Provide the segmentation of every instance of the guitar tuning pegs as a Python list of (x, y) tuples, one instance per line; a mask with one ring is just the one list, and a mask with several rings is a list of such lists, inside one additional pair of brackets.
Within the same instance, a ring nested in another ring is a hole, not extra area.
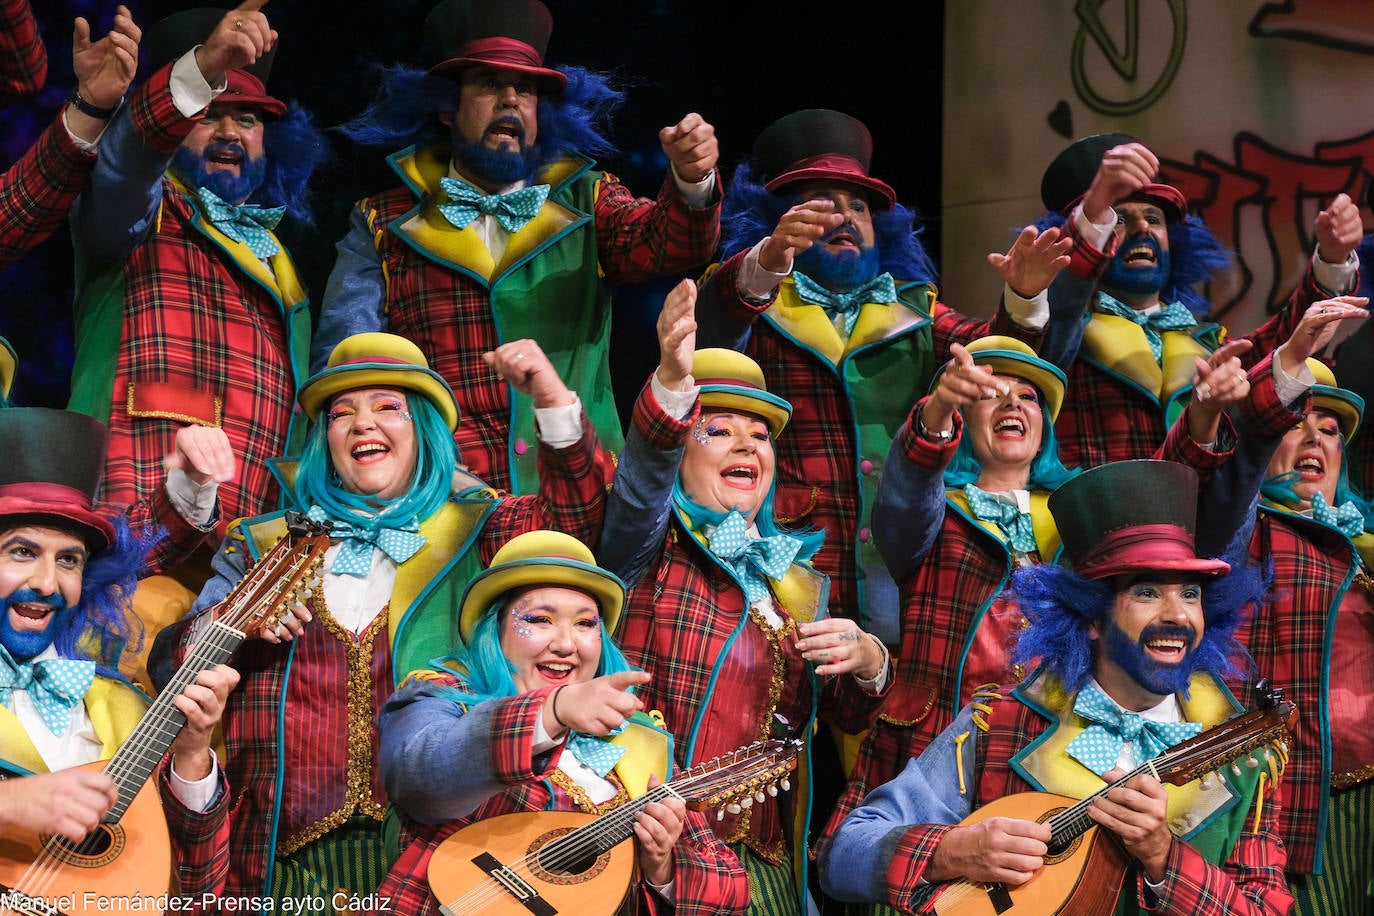
[(752, 795), (745, 795), (740, 800), (738, 804), (741, 809), (749, 809), (753, 807), (754, 800)]
[(784, 776), (780, 782), (780, 786), (783, 791), (791, 791), (791, 786), (790, 780), (788, 777)]
[(731, 802), (726, 806), (726, 810), (731, 814), (737, 815), (741, 813), (742, 809), (741, 805), (736, 802)]
[(776, 783), (770, 784), (767, 788), (767, 792), (769, 796), (776, 797), (778, 794), (778, 787)]
[(1200, 784), (1203, 789), (1210, 788), (1211, 773), (1209, 771), (1203, 773), (1200, 779)]
[(1253, 753), (1246, 757), (1246, 767), (1252, 769), (1256, 768), (1260, 765)]
[(1241, 775), (1241, 771), (1240, 766), (1235, 762), (1231, 762), (1230, 769), (1233, 775), (1237, 777)]
[(763, 790), (759, 790), (755, 793), (754, 798), (758, 803), (762, 804), (766, 799), (768, 797)]
[(723, 821), (726, 813), (725, 809), (726, 808), (722, 807), (717, 809), (717, 821)]

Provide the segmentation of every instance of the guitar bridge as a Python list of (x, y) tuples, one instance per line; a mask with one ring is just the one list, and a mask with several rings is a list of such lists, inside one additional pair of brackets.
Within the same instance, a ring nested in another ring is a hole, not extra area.
[[(473, 864), (486, 873), (518, 902), (524, 906), (534, 916), (556, 916), (557, 910), (546, 900), (527, 882), (489, 853), (482, 853), (472, 859)], [(448, 916), (453, 916), (446, 906), (440, 906), (441, 912)]]

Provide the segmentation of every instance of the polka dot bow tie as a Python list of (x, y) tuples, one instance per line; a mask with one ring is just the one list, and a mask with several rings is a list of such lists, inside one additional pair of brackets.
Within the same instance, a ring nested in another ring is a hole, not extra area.
[(91, 660), (52, 659), (35, 662), (16, 662), (7, 651), (0, 649), (0, 703), (8, 703), (14, 690), (24, 690), (28, 692), (49, 730), (56, 736), (64, 735), (69, 728), (71, 711), (81, 702), (93, 682), (95, 666)]
[(781, 580), (785, 575), (801, 546), (800, 539), (782, 534), (769, 537), (750, 538), (747, 533), (747, 524), (738, 510), (732, 510), (709, 537), (709, 549), (733, 571), (743, 588), (748, 603), (753, 606), (768, 595), (767, 579)]
[(1102, 292), (1099, 297), (1099, 306), (1101, 311), (1131, 320), (1142, 327), (1157, 364), (1162, 358), (1162, 331), (1187, 329), (1197, 325), (1197, 320), (1184, 304), (1177, 301), (1164, 306), (1148, 315), (1125, 304)]
[(1365, 531), (1365, 517), (1353, 500), (1349, 500), (1334, 508), (1329, 504), (1321, 492), (1313, 492), (1311, 499), (1313, 516), (1316, 520), (1335, 528), (1349, 538), (1356, 538)]
[(965, 488), (965, 495), (976, 518), (996, 523), (1006, 536), (1013, 549), (1023, 553), (1031, 553), (1037, 550), (1032, 520), (1029, 514), (1021, 512), (1018, 505), (986, 492), (969, 483)]
[(1100, 776), (1116, 766), (1124, 743), (1132, 746), (1136, 765), (1141, 764), (1176, 744), (1199, 733), (1203, 725), (1197, 722), (1164, 722), (1154, 721), (1122, 709), (1094, 684), (1089, 684), (1078, 694), (1073, 712), (1093, 722), (1065, 748), (1071, 756)]
[(572, 732), (567, 743), (567, 748), (579, 762), (604, 780), (627, 751), (626, 747), (612, 743), (601, 737), (586, 735), (579, 732)]
[(897, 301), (895, 282), (890, 274), (886, 272), (880, 274), (862, 286), (847, 292), (831, 291), (819, 285), (804, 274), (794, 271), (793, 278), (799, 297), (804, 301), (823, 307), (829, 314), (842, 316), (847, 334), (852, 333), (861, 306), (869, 302), (889, 304)]
[(374, 546), (382, 551), (397, 564), (404, 563), (422, 548), (428, 539), (418, 533), (420, 523), (414, 518), (400, 526), (379, 528), (372, 530), (331, 519), (320, 506), (312, 506), (306, 516), (314, 521), (329, 521), (332, 525), (330, 532), (331, 538), (341, 541), (341, 549), (330, 566), (331, 573), (364, 578), (370, 573)]
[(485, 195), (465, 183), (447, 177), (440, 180), (441, 189), (448, 197), (450, 202), (438, 204), (437, 208), (447, 221), (459, 229), (467, 228), (480, 214), (492, 215), (507, 232), (515, 233), (525, 226), (541, 209), (547, 198), (550, 188), (547, 184), (535, 185), (502, 194)]
[(285, 214), (285, 207), (265, 208), (254, 206), (240, 206), (228, 203), (206, 188), (200, 187), (197, 192), (206, 216), (220, 232), (232, 239), (247, 245), (258, 259), (270, 258), (280, 252), (281, 248), (270, 231), (276, 228)]

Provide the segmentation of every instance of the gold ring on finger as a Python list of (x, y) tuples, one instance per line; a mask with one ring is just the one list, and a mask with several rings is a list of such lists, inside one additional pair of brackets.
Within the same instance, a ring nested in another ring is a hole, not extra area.
[(241, 19), (236, 19), (234, 22), (234, 26), (235, 30), (242, 30), (245, 22)]

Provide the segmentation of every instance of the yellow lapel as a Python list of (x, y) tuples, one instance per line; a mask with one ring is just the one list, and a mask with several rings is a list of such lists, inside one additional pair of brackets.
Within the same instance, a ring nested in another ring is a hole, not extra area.
[[(1061, 543), (1054, 520), (1048, 509), (1049, 492), (1036, 490), (1030, 492), (1030, 512), (1037, 545), (1037, 550), (1043, 562), (1052, 562), (1060, 549)], [(967, 499), (966, 493), (961, 489), (946, 490), (947, 499), (957, 507), (967, 518), (986, 530), (1004, 544), (1008, 540), (995, 521), (979, 519), (975, 516)]]
[(223, 249), (243, 272), (249, 275), (277, 298), (283, 307), (295, 304), (305, 299), (305, 294), (289, 254), (274, 233), (270, 233), (276, 239), (281, 250), (270, 258), (272, 271), (268, 270), (261, 261), (246, 244), (232, 239), (219, 230), (204, 216), (192, 191), (173, 178), (174, 185), (194, 204), (194, 224), (197, 229)]
[[(1073, 699), (1053, 677), (1043, 676), (1018, 689), (1057, 719), (1028, 749), (1014, 758), (1014, 766), (1042, 791), (1083, 799), (1107, 785), (1101, 778), (1068, 755), (1066, 747), (1089, 724), (1073, 712)], [(1237, 797), (1228, 784), (1212, 779), (1206, 789), (1196, 780), (1182, 786), (1164, 785), (1169, 798), (1167, 817), (1171, 831), (1184, 838), (1207, 822), (1210, 817)], [(1239, 710), (1213, 678), (1204, 674), (1194, 674), (1190, 682), (1190, 699), (1180, 698), (1185, 720), (1203, 722), (1206, 727), (1221, 722)]]
[[(928, 317), (900, 301), (895, 303), (867, 303), (861, 307), (852, 332), (846, 340), (822, 307), (802, 300), (796, 292), (794, 281), (790, 276), (783, 281), (773, 305), (767, 311), (768, 317), (786, 334), (838, 366), (845, 356), (864, 346), (895, 336), (927, 321)], [(926, 295), (928, 305), (933, 301), (934, 292), (927, 286)]]
[(1189, 387), (1196, 372), (1194, 357), (1208, 358), (1210, 352), (1187, 330), (1162, 332), (1161, 336), (1162, 350), (1161, 363), (1156, 363), (1142, 327), (1130, 320), (1116, 315), (1093, 313), (1084, 330), (1085, 353), (1094, 361), (1156, 396), (1163, 404)]
[(408, 609), (435, 580), (471, 535), (473, 527), (481, 522), (490, 506), (478, 501), (467, 501), (456, 503), (451, 501), (421, 523), (419, 533), (427, 538), (423, 547), (406, 562), (398, 565), (396, 579), (389, 604), (389, 631), (394, 642), (396, 629)]
[[(810, 622), (820, 617), (828, 602), (829, 582), (828, 577), (817, 571), (808, 563), (794, 562), (781, 580), (767, 579), (775, 601), (799, 623)], [(703, 533), (691, 526), (685, 514), (675, 507), (682, 525), (699, 544), (709, 559), (724, 568), (724, 564), (710, 551), (708, 540)]]
[(7, 706), (0, 706), (0, 748), (3, 748), (3, 758), (8, 762), (35, 773), (47, 772), (48, 767), (28, 736), (27, 731), (18, 718)]

